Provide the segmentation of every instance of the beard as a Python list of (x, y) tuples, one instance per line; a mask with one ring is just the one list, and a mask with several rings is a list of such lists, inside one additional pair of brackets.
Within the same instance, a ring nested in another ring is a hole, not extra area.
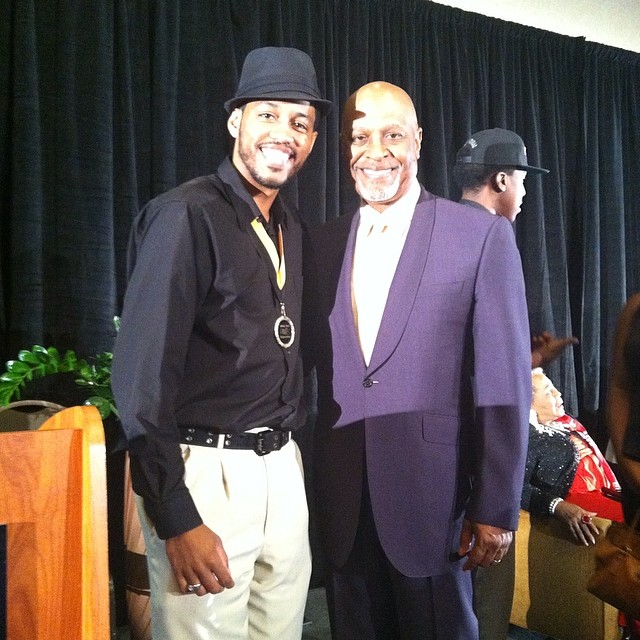
[(397, 194), (400, 184), (400, 176), (398, 173), (391, 184), (378, 184), (361, 179), (358, 174), (356, 180), (357, 190), (361, 198), (367, 202), (384, 202), (390, 200)]
[(238, 139), (238, 154), (247, 170), (255, 182), (263, 187), (271, 189), (278, 189), (285, 185), (300, 169), (300, 165), (295, 163), (295, 155), (293, 162), (279, 172), (268, 168), (265, 161), (265, 167), (259, 167), (261, 160), (257, 157), (263, 153), (258, 149), (245, 141), (241, 134)]

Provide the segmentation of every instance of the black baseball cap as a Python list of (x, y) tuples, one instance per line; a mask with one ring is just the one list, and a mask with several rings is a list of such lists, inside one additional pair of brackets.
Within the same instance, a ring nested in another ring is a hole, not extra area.
[(529, 165), (527, 159), (526, 148), (521, 137), (513, 131), (499, 128), (494, 128), (474, 133), (465, 143), (456, 155), (456, 164), (469, 164), (507, 166), (533, 173), (546, 174), (550, 170)]

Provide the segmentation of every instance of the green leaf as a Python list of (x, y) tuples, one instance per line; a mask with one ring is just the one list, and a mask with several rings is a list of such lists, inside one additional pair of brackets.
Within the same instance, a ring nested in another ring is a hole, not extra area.
[(36, 367), (34, 367), (33, 371), (37, 378), (40, 378), (45, 376), (47, 372), (47, 368), (45, 363), (41, 363)]
[(91, 367), (87, 364), (85, 362), (85, 364), (81, 366), (76, 369), (77, 373), (86, 381), (89, 381), (92, 377), (92, 371)]
[(57, 361), (50, 362), (44, 363), (43, 362), (42, 377), (48, 375), (55, 374), (65, 370), (61, 370)]
[(45, 350), (50, 357), (51, 358), (59, 361), (60, 359), (60, 355), (58, 350), (54, 347), (50, 347)]
[(16, 376), (9, 378), (10, 374), (6, 374), (0, 377), (0, 405), (5, 405), (12, 401), (12, 399), (20, 399), (20, 389), (24, 387), (24, 383), (22, 378)]
[(0, 381), (2, 382), (13, 383), (22, 379), (22, 376), (19, 375), (8, 371), (0, 375)]
[(29, 371), (30, 367), (26, 364), (18, 360), (11, 360), (6, 363), (7, 370), (12, 373), (16, 373), (23, 374)]
[(40, 361), (37, 355), (29, 350), (23, 350), (18, 353), (18, 359), (23, 362), (27, 363), (31, 365), (39, 365)]
[(79, 365), (80, 367), (84, 360), (79, 360), (75, 352), (70, 350), (65, 353), (62, 362), (67, 369), (65, 370), (71, 371), (76, 370)]
[(111, 401), (113, 400), (113, 396), (111, 388), (105, 385), (97, 384), (93, 384), (92, 389), (96, 396), (107, 399), (107, 400)]
[(0, 385), (0, 406), (6, 406), (11, 402), (13, 398), (20, 399), (20, 393), (19, 388), (11, 386), (4, 386)]
[(40, 362), (48, 362), (50, 358), (48, 351), (45, 347), (38, 345), (34, 345), (30, 351), (37, 357)]
[(99, 412), (102, 419), (104, 419), (110, 415), (112, 411), (112, 407), (110, 402), (106, 399), (101, 397), (96, 396), (92, 396), (85, 401), (85, 405), (91, 405), (96, 406)]

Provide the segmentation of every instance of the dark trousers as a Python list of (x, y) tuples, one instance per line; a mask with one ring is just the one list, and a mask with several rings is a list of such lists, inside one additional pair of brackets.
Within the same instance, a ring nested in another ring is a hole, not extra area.
[(462, 561), (457, 563), (448, 574), (418, 578), (404, 576), (389, 562), (380, 544), (373, 520), (368, 497), (365, 493), (354, 548), (345, 566), (331, 568), (327, 580), (327, 596), (334, 640), (478, 640), (477, 621), (472, 609), (471, 573), (461, 571)]
[(507, 640), (509, 632), (509, 625), (514, 593), (516, 551), (515, 553), (516, 539), (515, 533), (512, 544), (500, 563), (485, 568), (479, 567), (473, 571), (474, 609), (478, 618), (480, 640)]

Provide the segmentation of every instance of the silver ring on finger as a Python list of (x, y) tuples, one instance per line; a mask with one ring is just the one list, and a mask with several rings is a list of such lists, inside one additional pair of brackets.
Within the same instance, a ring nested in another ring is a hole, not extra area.
[(194, 593), (198, 591), (202, 586), (201, 583), (196, 583), (194, 584), (188, 584), (187, 587), (187, 591), (190, 593)]

